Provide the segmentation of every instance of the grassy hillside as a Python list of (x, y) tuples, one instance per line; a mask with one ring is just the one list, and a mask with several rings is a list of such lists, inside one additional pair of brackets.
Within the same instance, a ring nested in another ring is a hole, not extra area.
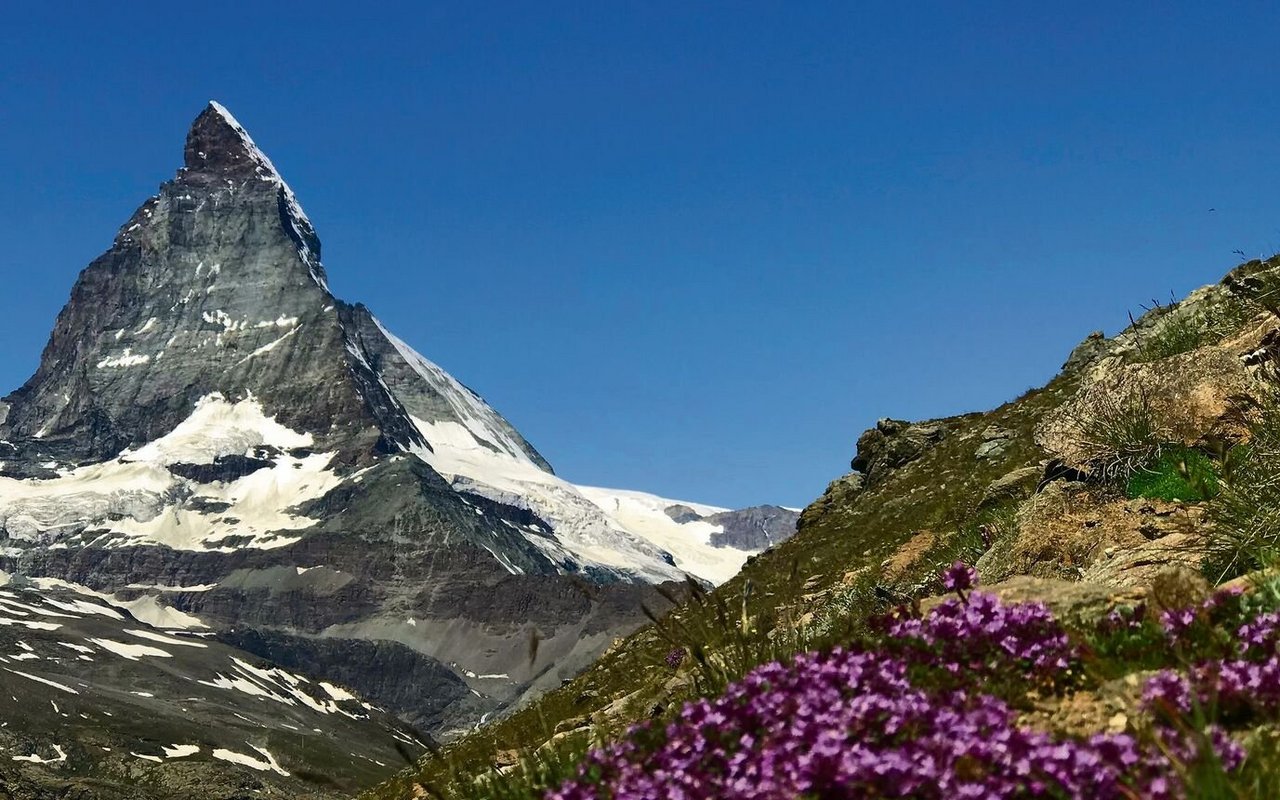
[[(1116, 604), (1119, 596), (1151, 596), (1155, 572), (1194, 550), (1187, 564), (1213, 566), (1218, 580), (1262, 566), (1268, 537), (1280, 530), (1249, 511), (1270, 502), (1263, 474), (1280, 464), (1280, 444), (1271, 460), (1269, 432), (1280, 442), (1280, 415), (1263, 410), (1273, 389), (1270, 351), (1280, 318), (1271, 301), (1280, 261), (1243, 264), (1218, 285), (1199, 291), (1180, 304), (1154, 308), (1115, 339), (1088, 338), (1054, 380), (994, 410), (914, 424), (884, 421), (860, 437), (855, 465), (861, 471), (838, 479), (805, 511), (796, 537), (750, 560), (741, 574), (708, 596), (694, 590), (694, 600), (615, 646), (582, 675), (529, 706), (478, 730), (365, 795), (369, 800), (415, 797), (533, 797), (537, 786), (564, 776), (590, 745), (615, 738), (635, 721), (670, 718), (689, 698), (713, 696), (757, 665), (834, 644), (882, 641), (866, 625), (871, 615), (942, 593), (942, 572), (955, 561), (976, 565), (985, 580), (1010, 581), (1011, 590), (1043, 594), (1066, 615)], [(1064, 590), (1064, 580), (1100, 591)], [(1215, 531), (1240, 533), (1232, 545)], [(1018, 575), (1040, 579), (1027, 591)]]

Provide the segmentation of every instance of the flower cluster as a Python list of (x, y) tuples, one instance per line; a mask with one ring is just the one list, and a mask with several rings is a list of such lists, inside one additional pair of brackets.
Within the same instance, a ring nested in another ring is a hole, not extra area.
[(976, 570), (962, 562), (956, 562), (942, 574), (942, 585), (946, 590), (956, 592), (961, 594), (977, 585), (978, 577)]
[[(757, 668), (717, 698), (692, 702), (667, 726), (637, 725), (621, 742), (589, 753), (575, 778), (547, 793), (547, 800), (779, 800), (806, 797), (1000, 798), (1047, 796), (1101, 800), (1139, 796), (1157, 799), (1183, 797), (1181, 778), (1163, 751), (1197, 759), (1204, 743), (1169, 730), (1159, 745), (1141, 743), (1129, 734), (1101, 734), (1085, 739), (1063, 738), (1019, 726), (1008, 703), (984, 690), (997, 672), (1033, 683), (1059, 681), (1075, 662), (1074, 648), (1043, 604), (1003, 605), (992, 595), (972, 591), (976, 577), (957, 566), (948, 571), (948, 584), (960, 597), (942, 603), (922, 618), (897, 619), (888, 626), (886, 647), (871, 651), (843, 649), (800, 655), (790, 664), (773, 663)], [(1238, 765), (1242, 754), (1220, 732), (1209, 740), (1226, 766)], [(953, 680), (921, 680), (941, 675)]]
[[(993, 595), (975, 591), (966, 597), (946, 600), (925, 617), (900, 620), (889, 627), (890, 646), (897, 644), (915, 645), (902, 651), (906, 656), (968, 679), (977, 679), (998, 674), (1014, 674), (1026, 681), (1051, 683), (1062, 676), (1076, 658), (1075, 649), (1046, 606), (1040, 603), (1006, 605)], [(951, 581), (959, 586), (963, 581)]]
[(905, 662), (883, 654), (837, 650), (824, 654), (805, 654), (786, 666), (776, 663), (757, 669), (716, 700), (688, 703), (652, 749), (642, 746), (647, 729), (636, 730), (623, 743), (592, 753), (582, 765), (579, 778), (547, 794), (548, 800), (739, 799), (779, 800), (802, 797), (1004, 798), (1046, 793), (1090, 800), (1133, 796), (1133, 786), (1147, 786), (1145, 797), (1176, 798), (1180, 785), (1161, 759), (1126, 735), (1098, 735), (1084, 741), (1056, 739), (1049, 734), (1016, 727), (1011, 709), (996, 697), (959, 691), (933, 695), (912, 685)]
[(686, 655), (686, 650), (681, 647), (677, 647), (670, 650), (665, 657), (664, 660), (667, 666), (674, 670), (679, 668), (683, 662)]
[(1242, 625), (1238, 631), (1238, 640), (1242, 654), (1246, 656), (1275, 657), (1280, 650), (1280, 614), (1272, 611), (1260, 615)]
[(1158, 618), (1168, 644), (1185, 652), (1194, 652), (1220, 638), (1220, 626), (1240, 612), (1241, 591), (1236, 589), (1218, 591), (1200, 603), (1183, 608), (1163, 611)]
[[(1164, 670), (1146, 682), (1142, 699), (1148, 708), (1166, 716), (1213, 712), (1222, 717), (1262, 716), (1275, 719), (1280, 713), (1280, 615), (1270, 611), (1256, 616), (1237, 627), (1232, 653), (1226, 657), (1205, 659), (1193, 666), (1186, 675), (1170, 670)], [(1181, 622), (1189, 615), (1175, 612), (1167, 616), (1174, 622), (1166, 627), (1171, 636), (1185, 636), (1186, 627)]]

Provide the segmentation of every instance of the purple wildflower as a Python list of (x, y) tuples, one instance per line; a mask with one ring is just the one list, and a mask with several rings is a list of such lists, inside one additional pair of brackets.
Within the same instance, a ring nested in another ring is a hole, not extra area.
[(962, 562), (957, 561), (942, 574), (942, 585), (946, 590), (955, 592), (963, 597), (965, 592), (978, 584), (978, 578), (977, 571)]

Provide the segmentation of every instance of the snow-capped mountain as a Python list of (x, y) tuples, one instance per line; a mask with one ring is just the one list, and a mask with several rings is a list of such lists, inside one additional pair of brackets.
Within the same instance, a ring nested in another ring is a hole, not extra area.
[[(388, 331), (366, 307), (344, 303), (329, 292), (316, 231), (277, 169), (226, 109), (212, 102), (194, 122), (186, 142), (184, 167), (122, 225), (110, 249), (81, 272), (33, 377), (0, 404), (0, 569), (27, 579), (52, 579), (125, 603), (159, 624), (197, 625), (223, 642), (323, 679), (341, 675), (343, 683), (422, 728), (448, 732), (577, 671), (620, 632), (639, 624), (641, 600), (661, 605), (652, 586), (691, 575), (716, 584), (732, 576), (747, 557), (793, 532), (796, 513), (771, 507), (732, 511), (634, 493), (577, 486), (562, 479), (518, 431), (475, 393)], [(349, 663), (357, 644), (373, 647), (376, 656)], [(531, 635), (541, 640), (535, 663), (527, 659)]]

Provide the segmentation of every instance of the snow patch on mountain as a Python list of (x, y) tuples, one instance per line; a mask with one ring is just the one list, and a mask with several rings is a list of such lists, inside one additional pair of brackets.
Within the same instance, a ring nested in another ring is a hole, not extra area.
[[(234, 402), (217, 393), (198, 400), (191, 415), (168, 434), (136, 450), (126, 450), (115, 460), (64, 471), (55, 478), (40, 480), (0, 478), (0, 523), (11, 538), (49, 543), (63, 538), (60, 534), (88, 527), (109, 531), (122, 544), (138, 540), (182, 550), (217, 550), (223, 552), (246, 546), (270, 549), (298, 541), (279, 532), (311, 528), (317, 521), (291, 512), (297, 504), (322, 496), (343, 481), (328, 468), (334, 454), (305, 452), (314, 437), (290, 430), (267, 416), (253, 395)], [(210, 465), (227, 456), (264, 457), (270, 465), (230, 481), (199, 482), (176, 475), (168, 468), (177, 464)], [(217, 513), (184, 506), (186, 497), (195, 497), (223, 510)], [(223, 542), (233, 536), (234, 546)]]
[(164, 465), (177, 463), (210, 464), (218, 457), (250, 454), (254, 448), (265, 445), (282, 449), (309, 447), (314, 443), (312, 435), (296, 433), (266, 416), (260, 402), (251, 395), (233, 404), (221, 393), (213, 393), (197, 401), (193, 413), (171, 432), (135, 451), (125, 450), (119, 459), (126, 462), (148, 462)]
[(723, 527), (700, 520), (678, 522), (668, 515), (667, 509), (678, 506), (689, 508), (701, 516), (708, 516), (728, 510), (711, 506), (667, 499), (643, 492), (583, 486), (577, 486), (578, 490), (596, 505), (614, 522), (672, 555), (677, 566), (689, 573), (717, 585), (728, 580), (739, 571), (752, 552), (732, 548), (714, 547), (711, 541), (712, 534), (723, 532)]
[[(209, 627), (197, 617), (161, 604), (157, 597), (149, 595), (123, 600), (104, 592), (97, 591), (76, 583), (55, 578), (38, 577), (29, 579), (31, 584), (45, 591), (60, 589), (101, 600), (113, 606), (126, 609), (137, 620), (153, 627), (165, 629), (186, 630)], [(121, 619), (125, 618), (114, 610), (95, 603), (80, 601), (73, 607), (78, 611)], [(9, 575), (0, 571), (0, 586), (8, 585), (13, 577)], [(68, 608), (52, 598), (45, 598), (44, 603), (61, 608)], [(11, 602), (0, 596), (0, 604)]]
[(528, 538), (558, 564), (568, 557), (583, 565), (619, 571), (652, 581), (681, 580), (684, 574), (670, 562), (669, 554), (614, 523), (570, 483), (538, 467), (526, 457), (485, 445), (492, 440), (474, 431), (475, 418), (466, 426), (457, 422), (431, 422), (413, 417), (413, 422), (431, 448), (411, 446), (410, 451), (452, 482), (456, 490), (477, 494), (508, 505), (530, 509), (555, 530), (556, 542), (536, 535)]

